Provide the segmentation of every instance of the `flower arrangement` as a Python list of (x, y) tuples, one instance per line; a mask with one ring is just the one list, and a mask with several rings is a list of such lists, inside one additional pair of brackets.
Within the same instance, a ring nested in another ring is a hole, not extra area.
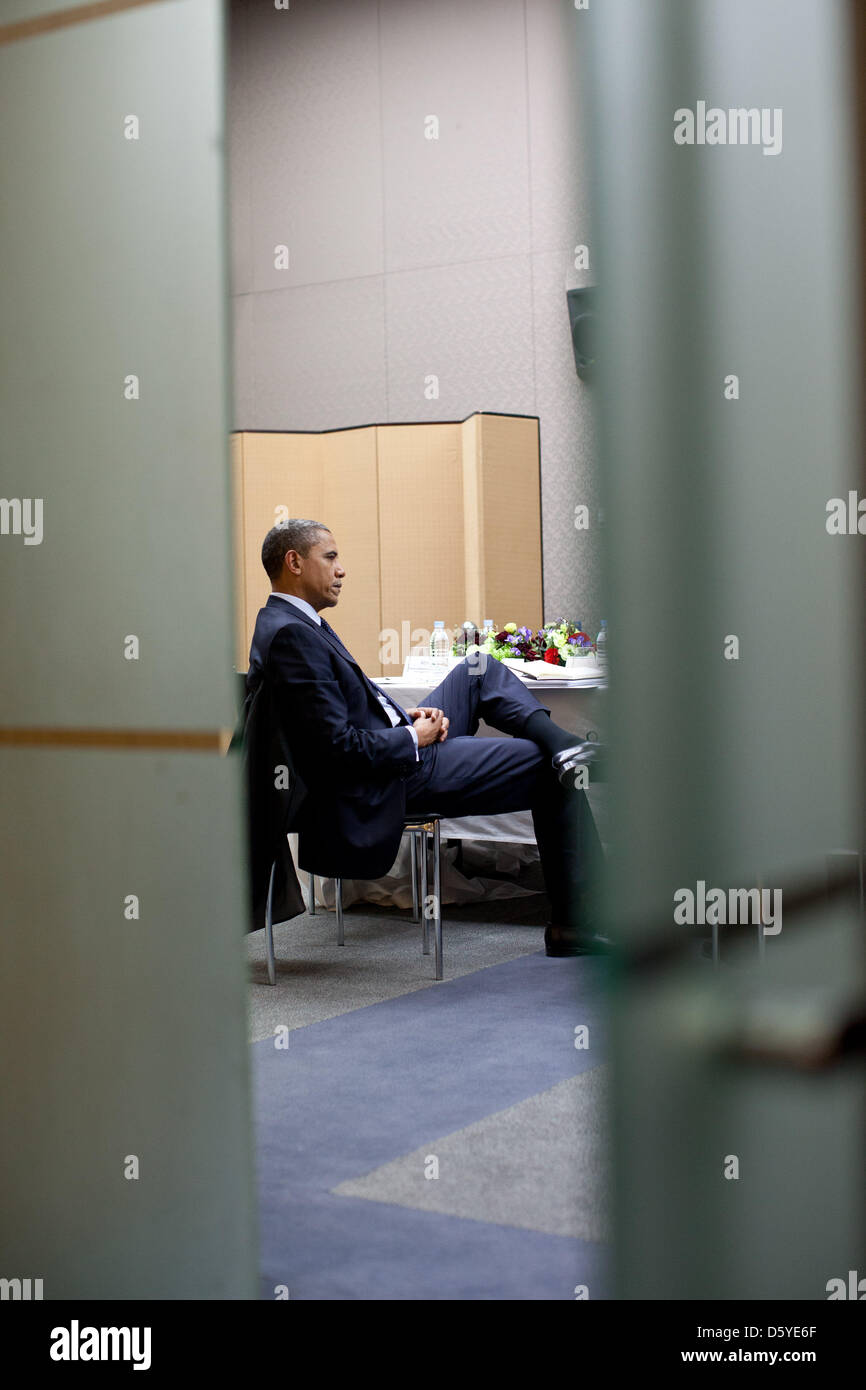
[[(530, 660), (544, 660), (552, 664), (564, 666), (569, 655), (573, 653), (589, 654), (594, 648), (593, 642), (578, 625), (562, 619), (556, 623), (548, 623), (536, 632), (525, 626), (518, 627), (514, 622), (507, 623), (502, 630), (490, 636), (481, 645), (473, 644), (466, 648), (466, 655), (480, 650), (500, 660), (507, 658)], [(452, 650), (455, 655), (464, 655), (456, 641)]]
[(538, 644), (543, 650), (543, 659), (555, 665), (565, 665), (568, 656), (583, 654), (589, 656), (594, 650), (594, 642), (578, 625), (562, 619), (557, 623), (548, 624), (539, 631)]

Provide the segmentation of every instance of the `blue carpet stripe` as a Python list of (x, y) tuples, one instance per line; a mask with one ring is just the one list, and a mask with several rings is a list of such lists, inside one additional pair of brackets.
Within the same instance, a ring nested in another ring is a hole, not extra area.
[[(295, 1298), (562, 1298), (566, 1267), (573, 1287), (581, 1268), (591, 1269), (597, 1283), (606, 1255), (595, 1244), (331, 1195), (329, 1189), (431, 1141), (514, 1104), (604, 1060), (602, 1000), (605, 962), (592, 958), (558, 962), (540, 954), (523, 957), (291, 1032), (288, 1050), (277, 1050), (270, 1039), (253, 1045), (265, 1297), (273, 1298), (273, 1283), (287, 1283)], [(590, 1049), (574, 1048), (574, 1025), (589, 1025)], [(455, 1289), (489, 1288), (500, 1278), (493, 1292), (468, 1294)], [(522, 1267), (523, 1251), (538, 1251), (538, 1259)], [(518, 1269), (500, 1269), (506, 1249)], [(504, 1292), (516, 1279), (522, 1292)]]
[(277, 1285), (287, 1285), (292, 1300), (457, 1300), (573, 1300), (575, 1285), (586, 1284), (591, 1300), (608, 1297), (610, 1251), (597, 1243), (358, 1200), (315, 1197), (293, 1223), (292, 1247), (283, 1252), (267, 1239), (260, 1283), (260, 1298), (273, 1301)]

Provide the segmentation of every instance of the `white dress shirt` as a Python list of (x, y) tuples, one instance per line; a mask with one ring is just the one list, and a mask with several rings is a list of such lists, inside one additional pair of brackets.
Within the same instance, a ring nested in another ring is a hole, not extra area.
[[(305, 600), (297, 596), (276, 591), (272, 591), (277, 596), (296, 606), (300, 610), (314, 621), (317, 625), (321, 625), (321, 617), (313, 607)], [(371, 682), (376, 689), (377, 697), (382, 705), (392, 725), (396, 727), (402, 723), (401, 715), (385, 694), (375, 686), (375, 682)], [(417, 733), (412, 725), (404, 725), (412, 738), (415, 748), (415, 759), (419, 762), (418, 740)]]

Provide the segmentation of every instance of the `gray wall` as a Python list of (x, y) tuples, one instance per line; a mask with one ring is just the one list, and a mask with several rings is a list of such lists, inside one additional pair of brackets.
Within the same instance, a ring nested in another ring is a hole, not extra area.
[[(171, 0), (12, 38), (0, 22), (0, 182), (0, 314), (4, 327), (0, 406), (3, 421), (1, 495), (43, 501), (42, 543), (26, 545), (22, 535), (0, 533), (0, 885), (0, 1096), (0, 1278), (42, 1279), (45, 1299), (254, 1298), (256, 1265), (245, 1012), (243, 864), (238, 767), (219, 752), (219, 730), (233, 723), (224, 199), (221, 5), (218, 0)], [(19, 0), (4, 6), (2, 20), (43, 19), (56, 5)], [(138, 141), (123, 137), (129, 114), (141, 121)], [(139, 399), (125, 399), (125, 377), (139, 376)], [(126, 659), (127, 637), (140, 640), (138, 659)]]
[[(545, 616), (581, 618), (595, 630), (602, 607), (597, 574), (591, 390), (574, 371), (565, 298), (566, 286), (594, 283), (594, 269), (574, 270), (574, 247), (590, 241), (582, 160), (583, 133), (576, 59), (588, 17), (566, 0), (293, 0), (289, 11), (276, 11), (270, 0), (236, 0), (231, 9), (229, 133), (235, 338), (236, 428), (314, 430), (369, 423), (462, 419), (476, 410), (538, 415), (541, 421)], [(574, 507), (581, 502), (593, 508), (591, 531), (574, 531)], [(289, 269), (274, 269), (274, 246), (289, 246)], [(428, 115), (439, 117), (439, 140), (424, 138)], [(439, 377), (439, 399), (425, 398), (425, 377)]]

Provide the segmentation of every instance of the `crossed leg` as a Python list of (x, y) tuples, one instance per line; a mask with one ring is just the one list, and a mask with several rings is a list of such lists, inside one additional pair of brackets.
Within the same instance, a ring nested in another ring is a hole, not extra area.
[(545, 709), (519, 678), (499, 661), (484, 654), (474, 658), (466, 658), (451, 670), (426, 698), (427, 705), (442, 709), (450, 720), (449, 738), (476, 734), (481, 718), (502, 732), (519, 737), (529, 716)]
[[(408, 814), (434, 810), (451, 817), (525, 810), (531, 811), (554, 923), (578, 929), (593, 911), (590, 899), (602, 861), (602, 849), (585, 793), (562, 787), (551, 766), (550, 755), (523, 734), (528, 720), (544, 708), (511, 671), (493, 658), (480, 663), (464, 660), (428, 695), (426, 703), (442, 709), (451, 721), (447, 741), (420, 749), (419, 765), (406, 784)], [(481, 719), (512, 738), (473, 738)]]

